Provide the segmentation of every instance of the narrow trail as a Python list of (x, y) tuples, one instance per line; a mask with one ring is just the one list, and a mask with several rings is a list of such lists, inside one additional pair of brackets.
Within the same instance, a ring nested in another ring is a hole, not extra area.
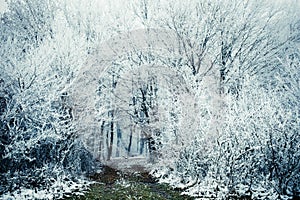
[(147, 158), (143, 157), (139, 157), (135, 156), (137, 157), (132, 157), (126, 158), (122, 157), (118, 158), (114, 158), (108, 161), (101, 162), (104, 164), (102, 165), (108, 166), (119, 171), (125, 172), (128, 173), (134, 173), (145, 172), (150, 170), (151, 163), (148, 162)]
[(127, 159), (121, 162), (117, 162), (121, 160), (116, 159), (106, 162), (103, 166), (102, 172), (94, 174), (90, 177), (93, 180), (97, 182), (97, 183), (91, 186), (90, 190), (83, 196), (78, 197), (74, 196), (66, 199), (87, 200), (130, 200), (134, 199), (157, 200), (173, 199), (184, 200), (194, 199), (185, 195), (180, 195), (181, 191), (174, 189), (169, 186), (165, 184), (159, 184), (157, 180), (151, 176), (147, 169), (147, 165), (144, 165), (146, 160), (141, 158), (134, 158), (136, 159), (131, 159), (126, 162)]

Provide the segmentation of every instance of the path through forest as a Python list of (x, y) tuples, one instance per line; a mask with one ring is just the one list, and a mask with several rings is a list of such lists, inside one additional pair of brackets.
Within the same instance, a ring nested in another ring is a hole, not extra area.
[(123, 158), (115, 159), (106, 162), (102, 169), (100, 173), (93, 174), (90, 178), (97, 182), (92, 185), (89, 191), (83, 196), (78, 197), (74, 196), (64, 199), (68, 200), (72, 199), (81, 200), (131, 200), (133, 199), (158, 200), (172, 199), (185, 200), (194, 199), (188, 196), (180, 195), (181, 191), (172, 188), (166, 184), (161, 184), (154, 178), (150, 174), (147, 165), (147, 160), (144, 158)]
[(113, 158), (108, 161), (102, 161), (103, 164), (110, 167), (120, 171), (129, 173), (140, 172), (145, 172), (150, 170), (151, 164), (152, 163), (149, 163), (148, 159), (143, 156), (136, 156), (134, 157), (125, 157)]

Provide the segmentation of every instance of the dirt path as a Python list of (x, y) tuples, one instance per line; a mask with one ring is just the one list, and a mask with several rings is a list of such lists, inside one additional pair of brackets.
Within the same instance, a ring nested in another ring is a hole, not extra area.
[[(103, 166), (102, 172), (91, 176), (91, 179), (96, 181), (99, 183), (94, 184), (90, 189), (84, 196), (67, 198), (65, 199), (88, 200), (130, 200), (134, 199), (151, 200), (163, 200), (168, 199), (185, 200), (194, 199), (187, 196), (180, 195), (181, 191), (175, 190), (165, 184), (160, 184), (146, 171), (144, 167), (137, 165), (131, 165), (131, 169), (127, 167), (125, 171), (121, 171), (110, 166)], [(137, 169), (134, 171), (132, 170)]]

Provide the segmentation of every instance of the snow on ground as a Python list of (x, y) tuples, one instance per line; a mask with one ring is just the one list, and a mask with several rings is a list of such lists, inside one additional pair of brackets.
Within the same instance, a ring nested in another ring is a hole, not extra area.
[(55, 181), (49, 188), (43, 189), (39, 189), (35, 188), (31, 189), (27, 188), (21, 188), (11, 193), (7, 193), (0, 196), (0, 199), (14, 200), (25, 199), (29, 200), (42, 199), (59, 199), (63, 197), (67, 197), (69, 195), (84, 195), (84, 190), (85, 192), (88, 188), (90, 184), (94, 183), (93, 181), (89, 181), (84, 179), (77, 179), (76, 182), (72, 181), (73, 180), (66, 181), (62, 179), (55, 180)]

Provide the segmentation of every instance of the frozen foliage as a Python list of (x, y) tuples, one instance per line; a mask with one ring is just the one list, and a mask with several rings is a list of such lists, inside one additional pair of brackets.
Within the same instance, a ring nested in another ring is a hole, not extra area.
[[(299, 133), (299, 55), (296, 51), (292, 59), (284, 59), (276, 66), (281, 70), (275, 69), (269, 79), (265, 78), (261, 81), (261, 77), (251, 76), (244, 76), (240, 88), (233, 93), (222, 93), (219, 108), (217, 113), (208, 105), (199, 108), (204, 111), (206, 116), (200, 115), (198, 119), (199, 132), (193, 134), (193, 140), (187, 142), (183, 148), (179, 148), (178, 154), (171, 152), (171, 156), (167, 161), (168, 155), (163, 155), (154, 174), (164, 182), (170, 183), (175, 187), (186, 189), (185, 193), (196, 197), (207, 198), (229, 199), (243, 197), (249, 197), (253, 199), (289, 199), (299, 197), (300, 178), (299, 147), (300, 142)], [(215, 129), (211, 129), (206, 125), (212, 122)], [(185, 134), (191, 134), (192, 130), (188, 129)], [(174, 154), (177, 158), (173, 163)]]
[[(232, 199), (242, 197), (249, 197), (253, 199), (287, 199), (299, 197), (300, 166), (299, 159), (299, 87), (299, 56), (298, 43), (294, 43), (293, 36), (289, 37), (290, 31), (276, 30), (275, 21), (279, 14), (272, 9), (261, 8), (263, 4), (253, 1), (249, 1), (245, 4), (234, 1), (212, 1), (208, 3), (199, 4), (194, 18), (190, 7), (179, 6), (175, 5), (173, 9), (177, 9), (170, 23), (170, 27), (176, 31), (183, 47), (183, 60), (187, 59), (185, 65), (190, 68), (198, 83), (191, 83), (191, 92), (195, 95), (196, 105), (196, 110), (184, 106), (185, 115), (180, 108), (181, 102), (176, 106), (176, 119), (169, 120), (180, 125), (174, 129), (181, 135), (178, 143), (172, 141), (163, 147), (161, 157), (153, 174), (160, 178), (162, 182), (170, 183), (175, 187), (185, 188), (187, 194), (203, 198)], [(214, 95), (208, 98), (208, 88), (204, 85), (205, 77), (209, 74), (206, 70), (201, 71), (202, 63), (211, 64), (210, 73), (214, 72), (220, 81)], [(189, 19), (198, 20), (199, 15), (207, 12), (209, 23), (200, 19), (199, 32), (193, 23), (189, 23)], [(192, 39), (205, 36), (200, 49)], [(186, 126), (185, 118), (197, 122)], [(203, 34), (203, 27), (211, 27), (211, 23), (216, 23)], [(286, 23), (294, 23), (292, 19), (287, 19)], [(233, 6), (236, 11), (228, 12)], [(284, 22), (279, 22), (281, 28)], [(184, 14), (176, 15), (179, 11)], [(209, 56), (211, 60), (205, 60)], [(221, 34), (220, 38), (215, 36)]]
[[(282, 79), (275, 87), (271, 86), (265, 86), (268, 88), (262, 88), (253, 80), (249, 80), (243, 86), (238, 99), (235, 97), (227, 96), (220, 113), (221, 123), (218, 128), (218, 134), (213, 141), (211, 138), (209, 147), (205, 138), (209, 136), (204, 132), (196, 136), (193, 142), (181, 151), (180, 155), (172, 168), (161, 174), (162, 179), (173, 184), (177, 187), (182, 187), (187, 189), (186, 193), (196, 196), (225, 198), (247, 196), (254, 198), (259, 198), (276, 199), (280, 197), (284, 199), (293, 196), (299, 196), (299, 172), (300, 168), (299, 157), (299, 97), (296, 96), (299, 94), (299, 74), (298, 67), (299, 63), (286, 67), (289, 71), (286, 75), (292, 79), (283, 81)], [(296, 82), (296, 87), (291, 85)], [(173, 176), (177, 177), (174, 182)]]
[(80, 34), (68, 27), (65, 17), (55, 4), (51, 1), (26, 1), (10, 1), (8, 12), (3, 15), (1, 26), (1, 38), (0, 67), (1, 71), (0, 80), (0, 98), (1, 102), (0, 123), (0, 157), (1, 161), (0, 172), (0, 195), (4, 198), (13, 197), (17, 199), (22, 198), (44, 198), (61, 196), (65, 193), (70, 193), (74, 190), (78, 191), (86, 187), (89, 183), (83, 181), (82, 174), (93, 172), (95, 164), (93, 156), (88, 152), (78, 136), (77, 130), (73, 123), (71, 101), (64, 90), (71, 82), (77, 71), (85, 62), (88, 50), (86, 42)]
[[(58, 198), (74, 191), (78, 192), (88, 186), (82, 175), (92, 172), (95, 166), (94, 158), (126, 169), (124, 162), (129, 159), (129, 164), (144, 165), (147, 159), (153, 163), (153, 173), (162, 181), (183, 189), (187, 194), (201, 198), (229, 199), (243, 197), (258, 199), (286, 199), (299, 197), (300, 164), (299, 133), (299, 15), (294, 4), (286, 5), (255, 0), (244, 1), (232, 0), (224, 1), (218, 0), (158, 1), (138, 0), (127, 2), (116, 0), (106, 4), (101, 1), (89, 0), (83, 5), (83, 1), (21, 0), (8, 0), (8, 11), (1, 15), (0, 34), (0, 119), (0, 192), (1, 198)], [(142, 157), (141, 162), (133, 162)]]

